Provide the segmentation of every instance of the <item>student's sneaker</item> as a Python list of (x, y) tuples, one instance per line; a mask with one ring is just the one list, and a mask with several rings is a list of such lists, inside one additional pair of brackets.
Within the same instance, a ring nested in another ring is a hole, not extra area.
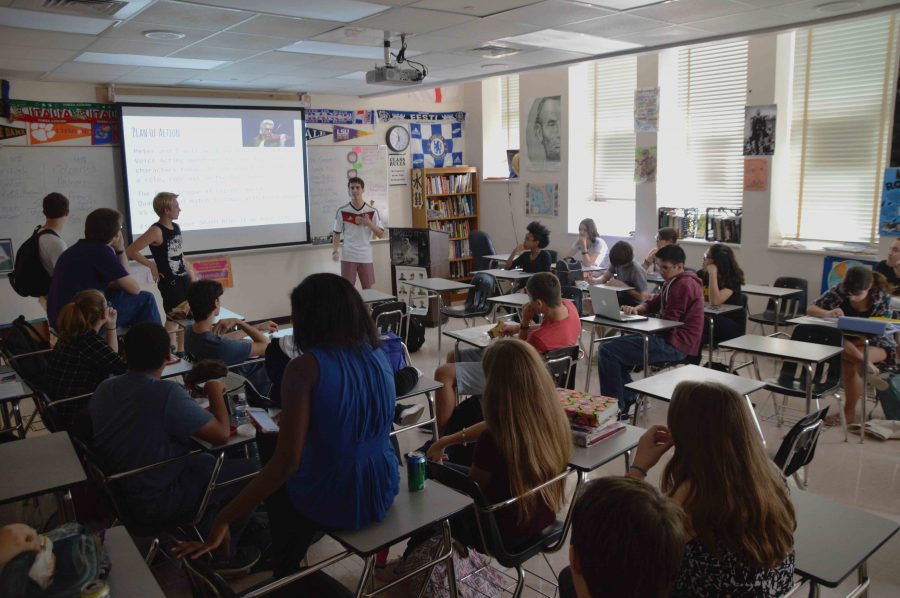
[(255, 547), (245, 546), (236, 548), (231, 559), (225, 560), (219, 560), (212, 563), (214, 570), (224, 578), (237, 577), (247, 574), (254, 565), (258, 562), (261, 557), (261, 553), (259, 549)]
[(415, 404), (407, 405), (400, 403), (395, 408), (394, 421), (397, 425), (404, 426), (412, 425), (419, 420), (424, 410), (424, 406), (420, 404)]

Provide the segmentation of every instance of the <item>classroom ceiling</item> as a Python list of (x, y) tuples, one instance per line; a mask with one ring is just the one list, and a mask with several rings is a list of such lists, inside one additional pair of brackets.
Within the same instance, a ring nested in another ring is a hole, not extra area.
[(587, 59), (623, 50), (653, 48), (766, 29), (788, 27), (829, 18), (900, 6), (896, 0), (307, 0), (288, 2), (279, 0), (0, 0), (0, 77), (50, 81), (127, 85), (150, 85), (365, 95), (412, 89), (365, 84), (365, 72), (382, 62), (382, 40), (389, 31), (396, 51), (400, 33), (406, 34), (407, 56), (425, 65), (429, 71), (423, 86), (445, 85), (525, 69)]

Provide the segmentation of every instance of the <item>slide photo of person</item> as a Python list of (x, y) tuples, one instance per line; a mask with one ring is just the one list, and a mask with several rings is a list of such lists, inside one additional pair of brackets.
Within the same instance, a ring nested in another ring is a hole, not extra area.
[(12, 241), (11, 239), (6, 238), (4, 239), (0, 239), (0, 273), (7, 273), (12, 272), (14, 264), (14, 251)]
[(744, 145), (743, 155), (747, 156), (758, 155), (773, 155), (775, 149), (776, 115), (777, 108), (775, 105), (745, 106)]
[(242, 135), (244, 147), (295, 147), (294, 130), (291, 119), (281, 118), (265, 118), (261, 120), (246, 118), (242, 118)]
[(558, 171), (560, 167), (561, 137), (561, 96), (548, 96), (535, 99), (532, 103), (526, 124), (526, 142), (527, 154), (531, 169), (537, 171)]

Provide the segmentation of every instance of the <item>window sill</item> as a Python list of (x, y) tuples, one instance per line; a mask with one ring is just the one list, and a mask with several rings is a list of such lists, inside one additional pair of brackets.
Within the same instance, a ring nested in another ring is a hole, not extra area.
[(494, 177), (490, 177), (488, 178), (483, 178), (482, 181), (484, 183), (516, 183), (520, 181), (519, 177), (514, 178)]
[(768, 249), (774, 251), (789, 253), (801, 253), (813, 255), (829, 256), (850, 257), (877, 261), (879, 258), (877, 252), (877, 248), (867, 246), (863, 247), (848, 245), (843, 245), (834, 243), (796, 242), (782, 242), (785, 244), (769, 244)]
[(708, 246), (717, 243), (721, 243), (728, 246), (739, 249), (742, 245), (739, 243), (734, 243), (713, 241), (709, 241), (704, 239), (696, 238), (682, 238), (678, 240), (678, 244), (693, 245)]

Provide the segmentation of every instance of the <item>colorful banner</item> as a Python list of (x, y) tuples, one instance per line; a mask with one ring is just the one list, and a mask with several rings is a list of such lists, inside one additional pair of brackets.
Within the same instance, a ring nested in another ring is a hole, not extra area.
[(230, 258), (226, 257), (217, 257), (213, 258), (198, 259), (190, 262), (189, 266), (193, 271), (197, 279), (206, 279), (215, 280), (227, 288), (233, 288), (233, 279)]
[(463, 144), (461, 123), (445, 124), (425, 124), (414, 123), (410, 124), (412, 164), (412, 168), (430, 168), (450, 166), (458, 166), (463, 164), (462, 154)]
[(465, 121), (465, 111), (449, 112), (405, 111), (389, 110), (377, 110), (378, 121), (382, 123), (418, 121), (429, 122), (449, 121), (461, 123)]
[(33, 145), (37, 145), (67, 141), (78, 139), (85, 139), (92, 138), (92, 132), (91, 125), (87, 123), (28, 123), (29, 135), (29, 144)]
[(22, 136), (26, 135), (26, 129), (17, 127), (13, 127), (4, 125), (0, 125), (0, 140), (13, 138)]
[(880, 211), (880, 224), (879, 229), (881, 234), (891, 236), (900, 236), (900, 168), (887, 168), (884, 173)]
[(315, 124), (374, 125), (374, 111), (370, 110), (347, 110), (316, 108), (307, 108), (305, 111), (305, 122)]
[(310, 127), (306, 127), (305, 132), (305, 138), (307, 141), (327, 136), (332, 135), (333, 132), (322, 129), (318, 129)]
[(338, 142), (346, 141), (370, 135), (372, 134), (372, 132), (359, 130), (341, 126), (339, 125), (335, 125), (333, 131), (333, 141), (337, 143)]
[(117, 111), (115, 106), (111, 104), (38, 102), (23, 100), (10, 100), (10, 121), (17, 121), (33, 123), (114, 123), (117, 119)]
[(652, 133), (657, 132), (658, 128), (659, 102), (659, 87), (647, 89), (639, 89), (635, 90), (634, 110), (634, 124), (636, 133)]

